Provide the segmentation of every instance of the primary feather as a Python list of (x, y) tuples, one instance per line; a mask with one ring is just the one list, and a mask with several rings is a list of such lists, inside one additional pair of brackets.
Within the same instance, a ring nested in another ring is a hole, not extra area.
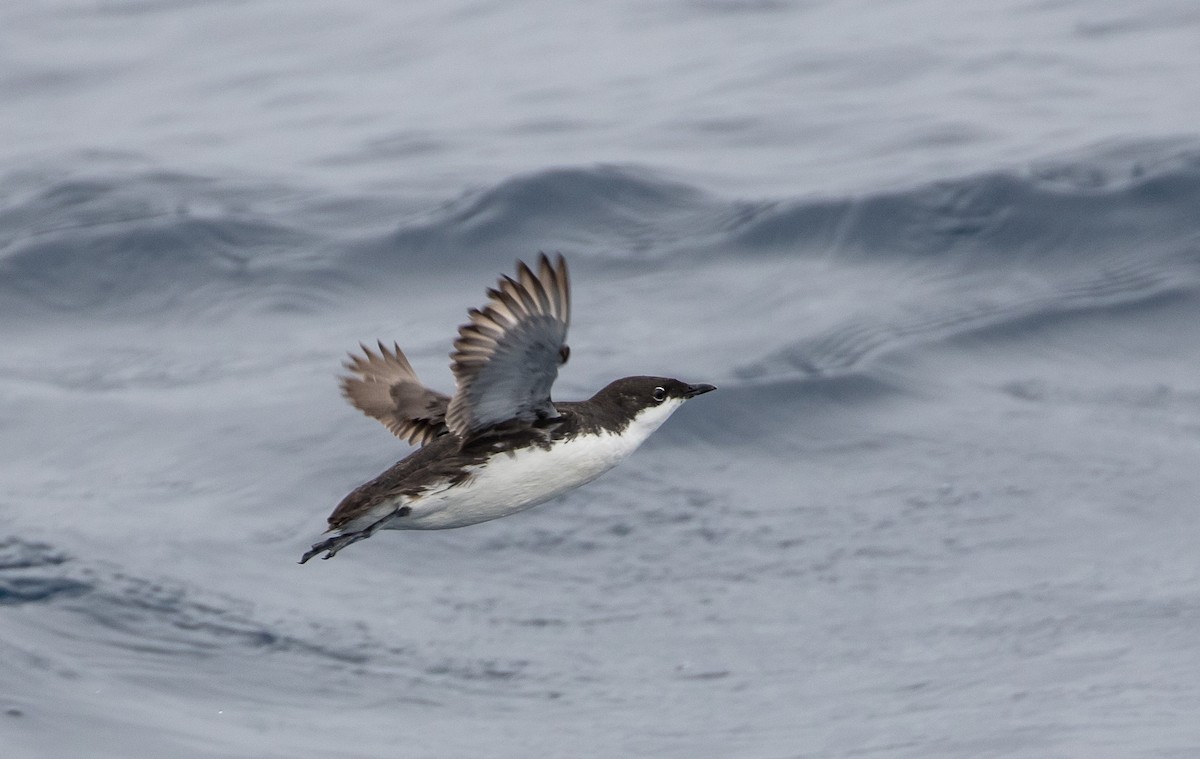
[(556, 417), (557, 412), (550, 398), (550, 390), (569, 352), (565, 342), (570, 319), (570, 298), (567, 265), (561, 254), (554, 263), (542, 253), (536, 273), (522, 262), (518, 262), (516, 279), (505, 276), (488, 292), (489, 302), (481, 309), (470, 309), (470, 322), (461, 326), (451, 356), (457, 390), (447, 409), (446, 422), (451, 431), (465, 441), (475, 433), (506, 421), (530, 421)]

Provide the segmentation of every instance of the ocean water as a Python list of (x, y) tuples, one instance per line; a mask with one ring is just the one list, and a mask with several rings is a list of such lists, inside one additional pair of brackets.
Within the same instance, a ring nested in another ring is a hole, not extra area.
[[(114, 0), (0, 4), (0, 757), (40, 757), (867, 757), (1200, 757), (1200, 98), (1200, 8), (1190, 1), (699, 0), (646, 3)], [(498, 275), (540, 250), (564, 252), (573, 270), (572, 354), (555, 396), (581, 399), (621, 374), (663, 373), (721, 388), (684, 406), (628, 463), (559, 501), (507, 519), (450, 532), (381, 534), (325, 562), (296, 565), (340, 496), (406, 454), (407, 448), (338, 397), (339, 361), (361, 340), (398, 340), (427, 384), (450, 390), (447, 355), (455, 328)]]

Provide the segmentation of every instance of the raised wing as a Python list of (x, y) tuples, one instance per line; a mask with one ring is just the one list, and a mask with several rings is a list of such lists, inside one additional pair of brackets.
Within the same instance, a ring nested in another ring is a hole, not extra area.
[(451, 357), (457, 388), (446, 415), (446, 422), (450, 430), (464, 440), (493, 425), (510, 420), (530, 421), (559, 415), (550, 400), (550, 391), (560, 366), (566, 362), (570, 350), (565, 343), (570, 313), (570, 298), (567, 265), (561, 254), (553, 262), (544, 253), (539, 258), (537, 274), (525, 263), (517, 261), (517, 278), (503, 276), (495, 289), (488, 289), (489, 301), (482, 309), (469, 310), (471, 321), (460, 327)]
[(418, 379), (411, 365), (397, 345), (390, 350), (380, 341), (377, 354), (360, 342), (363, 356), (351, 354), (344, 366), (355, 375), (341, 377), (342, 393), (353, 405), (367, 415), (379, 420), (396, 436), (416, 445), (423, 445), (438, 436), (448, 432), (445, 420), (449, 397), (425, 387)]

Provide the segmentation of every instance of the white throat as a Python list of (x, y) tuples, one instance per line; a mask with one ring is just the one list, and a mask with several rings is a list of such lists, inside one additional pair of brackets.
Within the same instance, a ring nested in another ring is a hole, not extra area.
[(622, 437), (627, 438), (631, 444), (630, 452), (642, 443), (668, 419), (685, 401), (681, 398), (670, 398), (657, 405), (645, 408), (637, 414), (623, 433)]

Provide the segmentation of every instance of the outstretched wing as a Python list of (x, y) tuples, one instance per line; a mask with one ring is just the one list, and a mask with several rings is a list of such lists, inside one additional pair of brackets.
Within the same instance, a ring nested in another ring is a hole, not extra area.
[(390, 349), (379, 341), (377, 354), (361, 343), (362, 356), (352, 354), (344, 366), (355, 374), (341, 377), (342, 393), (353, 405), (367, 415), (379, 420), (396, 436), (412, 444), (423, 445), (438, 436), (448, 432), (445, 420), (449, 400), (447, 396), (427, 388), (418, 379), (411, 365), (397, 345)]
[(561, 254), (553, 262), (543, 253), (539, 260), (537, 274), (523, 262), (517, 262), (517, 278), (503, 277), (495, 289), (488, 289), (489, 301), (482, 309), (469, 310), (471, 321), (461, 327), (451, 355), (457, 390), (449, 405), (446, 422), (450, 430), (464, 440), (483, 429), (508, 420), (528, 421), (558, 416), (550, 398), (550, 391), (560, 366), (566, 362), (570, 350), (565, 343), (570, 313), (570, 298), (567, 265)]

